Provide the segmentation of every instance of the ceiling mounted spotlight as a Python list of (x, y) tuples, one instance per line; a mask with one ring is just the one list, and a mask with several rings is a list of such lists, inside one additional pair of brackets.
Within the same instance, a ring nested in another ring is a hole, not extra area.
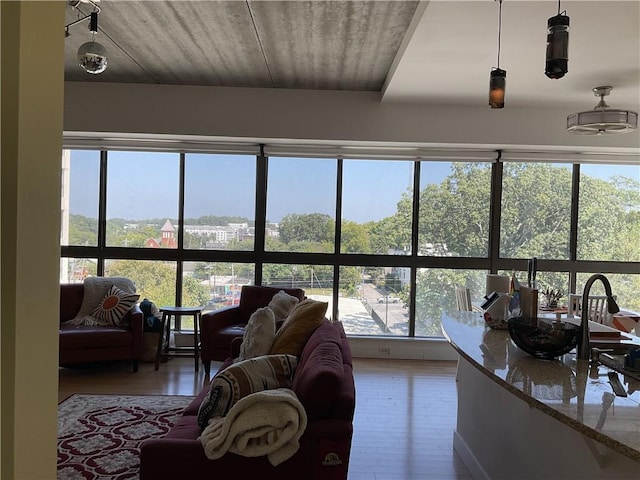
[(611, 93), (612, 86), (601, 86), (593, 88), (594, 95), (600, 97), (600, 100), (593, 110), (576, 113), (572, 114), (567, 117), (567, 130), (572, 133), (586, 135), (603, 135), (625, 133), (636, 130), (638, 121), (638, 113), (628, 110), (610, 109), (603, 98)]
[(558, 0), (558, 14), (548, 19), (548, 24), (546, 54), (545, 74), (548, 78), (557, 79), (564, 77), (568, 70), (568, 53), (569, 31), (570, 18), (566, 15), (566, 11), (561, 13), (560, 10), (560, 0)]
[(95, 8), (92, 12), (65, 26), (65, 37), (69, 37), (69, 28), (74, 25), (83, 21), (89, 18), (89, 29), (92, 33), (92, 37), (91, 41), (85, 43), (80, 46), (77, 52), (77, 56), (78, 64), (87, 72), (93, 74), (98, 74), (103, 72), (107, 67), (107, 58), (106, 49), (99, 43), (95, 41), (95, 35), (98, 31), (98, 13), (101, 11), (96, 2), (100, 0), (73, 0), (69, 3), (75, 8), (82, 13), (79, 7), (81, 3), (89, 3)]
[(506, 84), (506, 71), (501, 69), (500, 68), (500, 57), (501, 35), (502, 2), (502, 0), (498, 0), (499, 2), (498, 42), (497, 59), (497, 67), (492, 68), (490, 75), (489, 104), (492, 109), (499, 109), (504, 108), (504, 104)]

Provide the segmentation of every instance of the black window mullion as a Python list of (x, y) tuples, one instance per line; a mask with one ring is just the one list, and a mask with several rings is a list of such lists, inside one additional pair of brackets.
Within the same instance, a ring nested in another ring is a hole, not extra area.
[(260, 154), (256, 158), (256, 189), (254, 229), (255, 233), (254, 242), (254, 250), (257, 260), (254, 265), (255, 284), (262, 284), (263, 271), (266, 243), (266, 210), (268, 178), (268, 158), (264, 153), (264, 145), (260, 144)]
[(108, 160), (108, 153), (105, 149), (100, 151), (99, 174), (99, 194), (98, 217), (97, 260), (96, 272), (97, 276), (104, 276), (105, 268), (106, 240), (106, 222), (107, 200), (107, 182)]

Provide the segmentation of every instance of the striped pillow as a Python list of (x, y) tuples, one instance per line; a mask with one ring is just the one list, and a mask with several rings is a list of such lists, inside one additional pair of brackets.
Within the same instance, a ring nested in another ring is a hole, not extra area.
[(203, 400), (199, 408), (197, 421), (201, 429), (205, 428), (212, 417), (224, 417), (235, 403), (252, 393), (279, 388), (291, 388), (294, 373), (299, 360), (294, 356), (288, 355), (264, 355), (238, 362), (217, 373), (211, 381), (210, 390)]
[(126, 292), (113, 285), (112, 285), (99, 305), (92, 311), (91, 316), (96, 319), (98, 325), (107, 326), (118, 326), (121, 322), (127, 313), (135, 304), (139, 300), (139, 295)]

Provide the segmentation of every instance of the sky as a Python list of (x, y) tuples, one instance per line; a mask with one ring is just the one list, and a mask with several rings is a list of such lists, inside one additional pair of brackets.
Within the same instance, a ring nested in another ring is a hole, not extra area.
[[(122, 218), (132, 220), (178, 217), (179, 154), (158, 152), (128, 152), (110, 151), (108, 159), (107, 195), (107, 218)], [(185, 218), (195, 218), (207, 215), (254, 217), (256, 156), (245, 155), (187, 154), (185, 165)], [(337, 164), (335, 159), (289, 158), (269, 158), (267, 193), (267, 221), (278, 222), (287, 214), (323, 213), (333, 217), (335, 213), (335, 184)], [(343, 218), (359, 223), (379, 220), (394, 214), (402, 193), (412, 186), (413, 161), (389, 161), (343, 160)], [(99, 152), (75, 150), (71, 153), (70, 213), (98, 218)], [(584, 165), (582, 172), (605, 179), (614, 174), (620, 174), (640, 180), (638, 166)], [(450, 171), (450, 162), (427, 162), (422, 168), (429, 183), (440, 183)]]

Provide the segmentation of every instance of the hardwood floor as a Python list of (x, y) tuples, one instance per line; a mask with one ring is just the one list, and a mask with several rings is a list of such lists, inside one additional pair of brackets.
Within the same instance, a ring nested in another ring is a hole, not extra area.
[[(349, 470), (349, 480), (471, 480), (471, 476), (451, 446), (456, 420), (455, 362), (405, 360), (353, 359), (356, 388), (356, 408), (354, 420), (354, 431)], [(161, 365), (159, 371), (155, 371), (152, 363), (142, 363), (138, 373), (133, 374), (130, 365), (118, 364), (87, 369), (59, 369), (59, 402), (75, 393), (140, 394), (195, 395), (207, 382), (202, 367), (196, 375), (193, 366), (193, 359), (175, 358)], [(212, 364), (212, 372), (220, 365)]]

